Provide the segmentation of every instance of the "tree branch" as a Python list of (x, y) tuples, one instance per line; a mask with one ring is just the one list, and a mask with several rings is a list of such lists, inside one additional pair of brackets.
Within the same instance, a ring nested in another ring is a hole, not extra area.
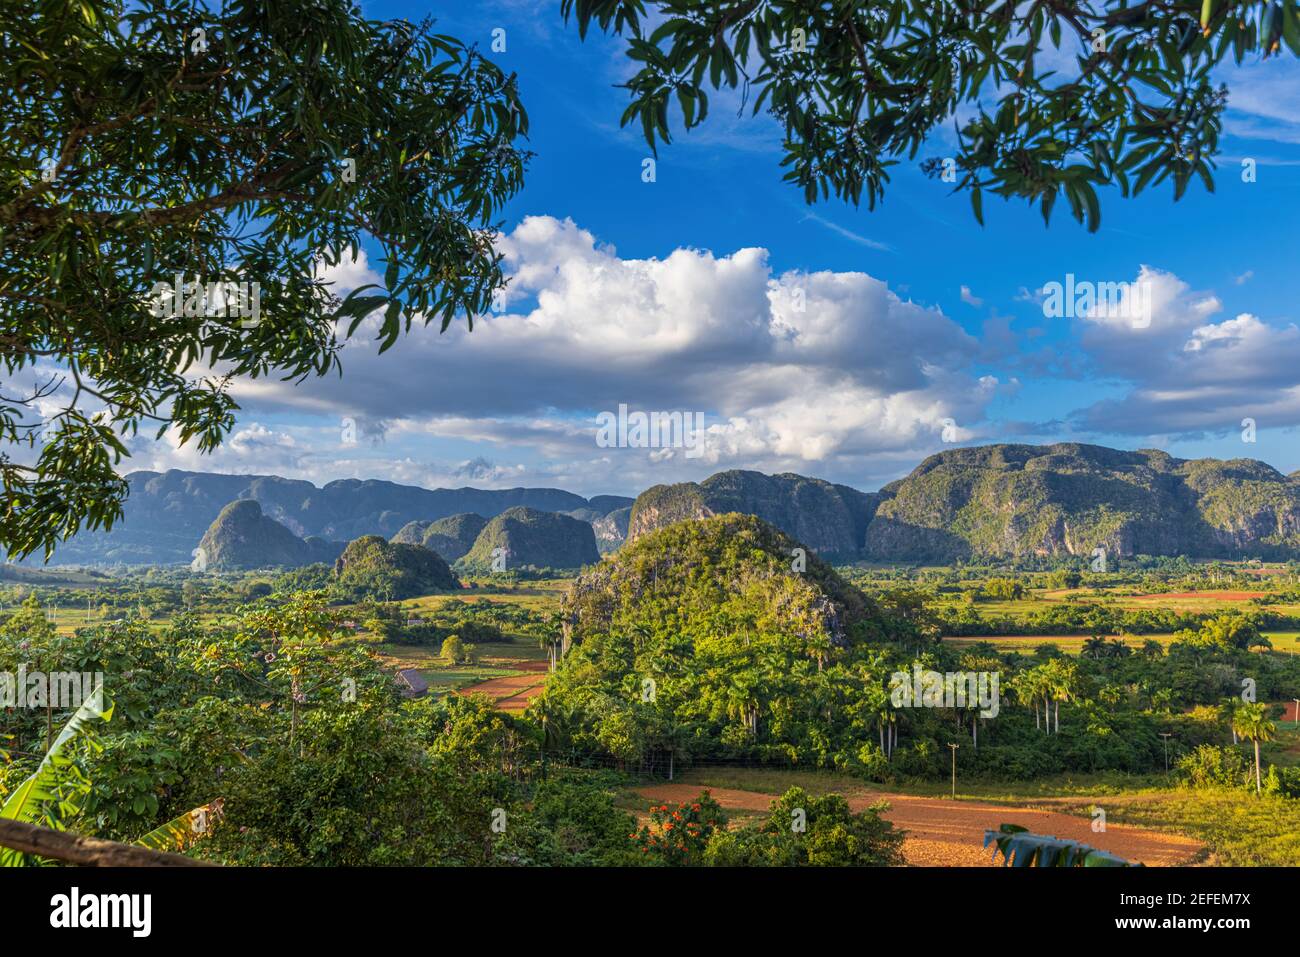
[(100, 867), (213, 867), (219, 865), (173, 853), (156, 851), (141, 847), (53, 830), (14, 820), (0, 819), (0, 845), (25, 853), (63, 861), (76, 865)]

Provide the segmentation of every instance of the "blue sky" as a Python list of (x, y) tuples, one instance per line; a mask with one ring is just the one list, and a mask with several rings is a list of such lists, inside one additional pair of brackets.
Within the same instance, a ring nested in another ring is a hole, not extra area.
[[(726, 467), (795, 471), (870, 489), (904, 474), (926, 455), (958, 443), (1084, 441), (1130, 448), (1161, 447), (1178, 456), (1258, 457), (1287, 472), (1300, 468), (1300, 334), (1297, 330), (1296, 212), (1300, 195), (1300, 70), (1290, 57), (1223, 70), (1233, 96), (1215, 196), (1196, 184), (1177, 205), (1167, 184), (1130, 201), (1104, 194), (1102, 229), (1091, 235), (1060, 209), (1049, 227), (1025, 204), (985, 200), (986, 226), (975, 224), (967, 199), (903, 162), (875, 212), (830, 201), (810, 207), (781, 178), (778, 132), (767, 117), (741, 118), (717, 95), (709, 123), (660, 150), (654, 183), (642, 183), (642, 163), (649, 153), (637, 130), (617, 127), (627, 94), (613, 85), (632, 72), (618, 41), (593, 34), (584, 44), (560, 22), (557, 0), (428, 4), (439, 29), (489, 48), (494, 28), (505, 29), (506, 51), (491, 58), (519, 75), (535, 153), (523, 190), (503, 212), (503, 246), (515, 275), (505, 311), (469, 335), (421, 333), (377, 359), (364, 341), (344, 350), (344, 379), (297, 387), (268, 383), (235, 390), (244, 409), (230, 446), (210, 458), (164, 443), (136, 443), (130, 467), (274, 473), (318, 481), (357, 475), (425, 485), (561, 486), (583, 493), (632, 493), (657, 482), (699, 479)], [(708, 456), (597, 447), (595, 415), (622, 402), (638, 410), (699, 410), (711, 427)], [(1145, 280), (1155, 289), (1150, 326), (1123, 330), (1100, 318), (1045, 319), (1038, 289), (1069, 274), (1097, 282)], [(424, 3), (364, 3), (371, 17), (422, 16)], [(807, 312), (792, 318), (779, 304), (793, 288), (807, 292)], [(346, 269), (339, 288), (365, 279), (367, 262)], [(951, 140), (944, 131), (921, 156), (945, 156)], [(1241, 159), (1257, 161), (1257, 182), (1242, 182)], [(1241, 419), (1255, 418), (1257, 442), (1243, 442)], [(340, 439), (350, 421), (360, 437)]]

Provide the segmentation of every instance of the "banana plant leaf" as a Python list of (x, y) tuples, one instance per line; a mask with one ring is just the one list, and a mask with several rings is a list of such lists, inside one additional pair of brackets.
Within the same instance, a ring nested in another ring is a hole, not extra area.
[(989, 830), (985, 832), (983, 847), (988, 848), (992, 843), (994, 860), (1001, 852), (1004, 866), (1029, 867), (1142, 867), (1142, 863), (1135, 863), (1076, 841), (1032, 833), (1022, 826), (1003, 823), (997, 831)]
[[(0, 808), (0, 818), (60, 829), (62, 817), (77, 811), (77, 804), (64, 790), (68, 775), (78, 776), (79, 772), (63, 752), (66, 746), (85, 731), (91, 721), (111, 719), (113, 707), (106, 699), (101, 684), (83, 703), (67, 722), (33, 774), (17, 786)], [(0, 848), (0, 866), (17, 866), (23, 863), (24, 855), (11, 849)]]
[(179, 816), (144, 835), (133, 842), (137, 845), (160, 851), (182, 852), (208, 834), (213, 824), (220, 819), (223, 807), (223, 800), (219, 798), (209, 804), (198, 807)]

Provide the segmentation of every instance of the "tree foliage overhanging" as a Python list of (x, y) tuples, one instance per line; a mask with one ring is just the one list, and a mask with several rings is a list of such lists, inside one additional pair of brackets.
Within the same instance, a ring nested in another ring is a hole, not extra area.
[[(153, 425), (209, 452), (234, 426), (230, 379), (324, 375), (338, 368), (340, 340), (372, 312), (382, 309), (381, 352), (414, 322), (483, 314), (503, 282), (491, 219), (521, 185), (527, 154), (516, 145), (528, 128), (514, 79), (471, 48), (423, 23), (365, 20), (354, 3), (244, 0), (215, 9), (196, 1), (125, 3), (120, 0), (40, 0), (6, 6), (0, 22), (0, 332), (6, 380), (0, 393), (0, 441), (41, 446), (33, 464), (0, 454), (7, 504), (0, 518), (0, 545), (18, 557), (53, 545), (82, 527), (112, 527), (127, 489), (113, 467), (126, 453), (124, 438)], [(235, 314), (218, 295), (173, 314), (153, 300), (160, 283), (174, 284), (179, 273), (185, 283), (255, 283), (260, 287), (258, 315)], [(363, 238), (382, 249), (384, 289), (363, 286), (340, 299), (321, 275), (359, 250)]]
[(1097, 188), (1116, 183), (1126, 197), (1170, 178), (1177, 199), (1198, 176), (1210, 190), (1227, 95), (1213, 71), (1228, 56), (1240, 64), (1249, 54), (1300, 54), (1300, 18), (1293, 0), (1098, 0), (1094, 2), (1017, 2), (1013, 0), (898, 0), (870, 4), (844, 0), (562, 0), (562, 10), (584, 36), (594, 27), (626, 38), (627, 54), (637, 65), (622, 123), (639, 123), (650, 146), (671, 141), (670, 113), (677, 112), (687, 131), (705, 122), (710, 106), (708, 90), (738, 90), (752, 114), (766, 109), (783, 127), (785, 179), (802, 190), (808, 203), (833, 194), (856, 205), (864, 196), (871, 207), (883, 197), (891, 165), (916, 157), (935, 128), (952, 121), (959, 135), (955, 156), (928, 158), (924, 168), (967, 192), (980, 221), (984, 192), (1036, 202), (1046, 220), (1063, 194), (1074, 217), (1095, 231), (1101, 219)]

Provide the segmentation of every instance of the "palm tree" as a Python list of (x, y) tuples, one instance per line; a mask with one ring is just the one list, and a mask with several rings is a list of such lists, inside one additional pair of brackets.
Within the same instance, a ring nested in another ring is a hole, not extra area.
[(878, 685), (873, 684), (868, 687), (868, 706), (875, 719), (879, 738), (880, 749), (885, 758), (889, 758), (891, 749), (890, 744), (886, 737), (886, 733), (889, 728), (891, 711), (890, 706), (890, 696), (887, 690)]
[(1098, 635), (1093, 635), (1083, 643), (1080, 653), (1081, 657), (1093, 659), (1100, 659), (1106, 657), (1109, 651), (1107, 643), (1105, 639)]
[(759, 675), (755, 673), (757, 668), (752, 668), (738, 675), (725, 690), (727, 717), (738, 721), (752, 738), (756, 736), (759, 713), (760, 685)]
[(1164, 648), (1158, 641), (1151, 639), (1144, 640), (1141, 650), (1141, 655), (1146, 658), (1154, 660), (1164, 657)]
[(1068, 696), (1070, 689), (1070, 681), (1069, 672), (1062, 659), (1053, 659), (1033, 669), (1031, 673), (1037, 693), (1043, 698), (1043, 710), (1046, 733), (1053, 734), (1053, 723), (1059, 733), (1059, 705), (1061, 697)]
[(1074, 697), (1078, 681), (1077, 668), (1074, 663), (1065, 659), (1055, 659), (1044, 666), (1045, 673), (1044, 677), (1050, 689), (1051, 696), (1054, 700), (1053, 714), (1056, 731), (1059, 734), (1059, 704), (1062, 699), (1069, 701)]
[(1052, 734), (1052, 718), (1051, 707), (1054, 690), (1054, 684), (1051, 667), (1052, 660), (1034, 668), (1031, 673), (1035, 690), (1042, 699), (1043, 705), (1044, 729), (1046, 734)]
[[(1046, 734), (1051, 732), (1051, 715), (1049, 711), (1050, 697), (1053, 691), (1048, 664), (1043, 664), (1023, 672), (1014, 679), (1014, 686), (1017, 696), (1022, 703), (1034, 707), (1036, 729), (1043, 730), (1043, 723), (1046, 722)], [(1041, 723), (1038, 703), (1041, 698), (1043, 705)]]
[(1034, 671), (1038, 692), (1042, 696), (1045, 731), (1048, 735), (1052, 733), (1052, 717), (1051, 708), (1055, 691), (1053, 673), (1050, 666), (1053, 662), (1049, 662), (1035, 668)]
[(1233, 717), (1233, 730), (1243, 738), (1254, 743), (1257, 795), (1261, 792), (1260, 742), (1273, 740), (1276, 728), (1275, 723), (1269, 719), (1267, 706), (1262, 703), (1243, 703), (1237, 709)]

